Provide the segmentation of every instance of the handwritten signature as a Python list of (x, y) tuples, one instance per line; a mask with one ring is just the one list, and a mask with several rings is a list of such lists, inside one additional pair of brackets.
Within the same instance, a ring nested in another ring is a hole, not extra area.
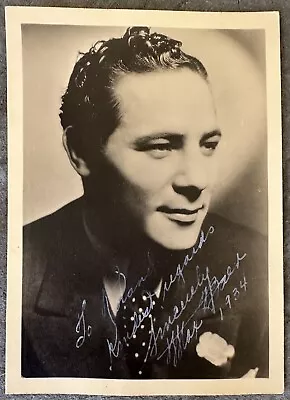
[[(153, 293), (146, 292), (147, 301), (147, 307), (138, 312), (133, 312), (132, 326), (125, 336), (120, 338), (115, 320), (110, 308), (107, 294), (104, 292), (104, 304), (115, 331), (113, 340), (106, 339), (112, 367), (113, 359), (118, 357), (123, 345), (135, 336), (143, 321), (148, 318), (150, 322), (150, 328), (144, 362), (153, 357), (159, 360), (165, 356), (167, 364), (172, 363), (175, 367), (191, 341), (198, 338), (198, 333), (203, 324), (203, 319), (197, 316), (198, 310), (208, 310), (214, 314), (219, 311), (223, 320), (222, 308), (217, 308), (217, 300), (222, 292), (226, 289), (228, 284), (247, 254), (236, 253), (236, 258), (233, 264), (226, 266), (219, 276), (213, 275), (208, 266), (202, 268), (198, 265), (195, 266), (194, 280), (184, 297), (179, 303), (173, 306), (165, 322), (158, 326), (151, 312), (154, 308)], [(175, 272), (169, 275), (168, 279), (164, 282), (161, 297), (163, 301), (174, 284), (180, 282), (185, 283), (185, 269), (215, 231), (212, 225), (206, 233), (201, 231), (198, 243), (176, 268)], [(80, 334), (76, 342), (76, 347), (80, 348), (84, 343), (87, 337), (91, 337), (92, 331), (91, 326), (86, 324), (85, 318), (86, 300), (83, 300), (81, 312), (76, 327), (76, 332)], [(126, 291), (121, 298), (119, 306), (132, 297), (136, 291), (153, 271), (148, 271), (147, 275), (142, 276), (137, 282), (135, 286)], [(199, 296), (191, 313), (182, 319), (183, 314), (195, 296)], [(237, 300), (239, 293), (238, 289), (234, 287), (234, 300)], [(246, 279), (244, 275), (244, 282), (240, 285), (246, 292)], [(226, 298), (227, 305), (231, 308), (229, 294)]]
[(90, 337), (92, 333), (92, 329), (91, 325), (87, 325), (85, 319), (86, 301), (85, 299), (82, 301), (81, 312), (78, 316), (78, 320), (75, 329), (76, 333), (79, 334), (79, 335), (76, 341), (76, 348), (78, 349), (83, 346), (84, 342), (85, 344), (86, 337)]
[[(123, 303), (124, 304), (128, 299), (132, 298), (137, 289), (142, 285), (142, 283), (146, 281), (148, 277), (152, 274), (152, 269), (148, 269), (146, 275), (140, 277), (140, 278), (137, 282), (134, 287), (129, 288), (122, 296), (120, 300), (120, 302), (118, 308), (119, 309), (121, 304)], [(126, 283), (126, 278), (124, 275), (125, 281)]]
[[(115, 336), (113, 341), (107, 340), (109, 355), (112, 363), (112, 357), (118, 357), (123, 340), (127, 344), (127, 340), (132, 338), (136, 333), (138, 329), (146, 318), (152, 319), (151, 314), (154, 304), (152, 298), (154, 294), (147, 292), (146, 295), (149, 300), (149, 305), (140, 313), (133, 312), (133, 326), (131, 332), (127, 332), (126, 336), (120, 339), (118, 337), (117, 327), (114, 318), (111, 313), (107, 296), (105, 294), (104, 298), (107, 311), (111, 321), (115, 328)], [(184, 259), (183, 264), (178, 266), (174, 275), (171, 274), (169, 283), (165, 285), (166, 289), (163, 293), (163, 300), (166, 294), (164, 293), (169, 291), (173, 283), (181, 276), (184, 281), (183, 270), (204, 245), (208, 239), (209, 235), (213, 234), (214, 230), (214, 226), (211, 226), (206, 233), (201, 231), (197, 245), (193, 247), (191, 253), (186, 255)], [(124, 303), (133, 296), (138, 287), (147, 279), (151, 272), (150, 270), (146, 275), (141, 277), (133, 288), (129, 288), (126, 294), (121, 297), (120, 304)], [(171, 320), (169, 316), (168, 327), (174, 322), (175, 318)], [(154, 332), (154, 328), (151, 332), (149, 343), (151, 342), (151, 338)], [(164, 332), (162, 330), (162, 337), (164, 336)], [(184, 325), (181, 331), (183, 333)]]
[[(192, 314), (186, 321), (182, 321), (180, 326), (178, 323), (175, 328), (170, 331), (167, 329), (170, 324), (165, 323), (163, 327), (159, 327), (156, 331), (154, 320), (150, 317), (151, 326), (150, 331), (150, 335), (148, 344), (147, 351), (144, 361), (145, 363), (149, 357), (154, 357), (158, 360), (167, 355), (166, 363), (169, 364), (172, 362), (173, 366), (176, 366), (183, 353), (193, 338), (197, 338), (198, 331), (203, 326), (203, 320), (198, 320), (200, 321), (193, 320), (194, 314)], [(166, 347), (161, 352), (159, 349), (160, 344), (159, 339), (163, 340), (167, 333), (168, 330), (170, 332), (170, 336), (166, 338)]]
[(184, 274), (184, 270), (188, 265), (190, 261), (192, 261), (193, 257), (198, 253), (207, 241), (210, 235), (214, 234), (214, 228), (212, 225), (205, 234), (202, 230), (200, 234), (199, 240), (196, 246), (193, 247), (191, 253), (186, 255), (184, 259), (182, 264), (178, 264), (178, 265), (174, 274), (170, 274), (169, 279), (169, 281), (165, 281), (163, 288), (163, 292), (162, 294), (163, 300), (164, 300), (167, 293), (171, 288), (174, 283), (178, 280), (182, 279), (182, 280), (185, 284)]
[[(217, 309), (216, 302), (221, 292), (225, 290), (231, 278), (240, 267), (241, 263), (245, 258), (247, 254), (236, 253), (236, 258), (233, 264), (225, 267), (220, 276), (212, 275), (209, 267), (201, 268), (198, 264), (195, 268), (195, 278), (194, 283), (190, 286), (188, 291), (178, 305), (174, 305), (166, 320), (161, 326), (157, 326), (155, 321), (151, 314), (153, 305), (150, 303), (147, 309), (138, 314), (134, 313), (132, 332), (128, 332), (126, 337), (118, 339), (117, 333), (113, 342), (107, 340), (110, 356), (116, 356), (120, 351), (122, 340), (126, 343), (136, 332), (145, 318), (149, 318), (151, 327), (149, 333), (146, 352), (145, 363), (149, 358), (154, 357), (158, 360), (165, 356), (167, 364), (171, 363), (176, 366), (183, 353), (193, 338), (197, 338), (199, 329), (203, 326), (203, 319), (197, 317), (198, 310), (210, 310), (214, 315), (219, 310), (221, 313), (221, 308)], [(186, 256), (182, 264), (178, 265), (175, 272), (169, 276), (168, 280), (164, 282), (163, 289), (163, 300), (175, 282), (181, 281), (185, 282), (185, 269), (194, 256), (206, 242), (210, 234), (214, 233), (214, 229), (212, 226), (206, 234), (202, 233), (197, 247), (195, 247), (191, 253)], [(187, 318), (180, 320), (189, 304), (199, 294), (197, 306)], [(246, 292), (246, 281), (244, 276), (243, 288)], [(237, 298), (238, 289), (235, 288), (235, 301)], [(222, 313), (220, 318), (223, 319)]]
[[(214, 314), (217, 312), (216, 307), (216, 301), (219, 295), (219, 292), (224, 290), (230, 279), (239, 268), (242, 260), (246, 257), (246, 252), (241, 256), (237, 252), (235, 264), (231, 266), (227, 266), (225, 273), (219, 278), (216, 276), (211, 276), (209, 268), (207, 266), (204, 273), (200, 273), (200, 268), (196, 265), (197, 282), (193, 285), (191, 285), (190, 290), (180, 302), (179, 306), (175, 305), (172, 310), (172, 314), (170, 314), (164, 324), (156, 330), (154, 322), (151, 317), (151, 323), (150, 336), (145, 361), (152, 356), (156, 356), (158, 360), (167, 354), (167, 364), (171, 362), (175, 367), (193, 337), (197, 338), (197, 334), (203, 323), (203, 319), (195, 320), (197, 311), (201, 309), (205, 310), (209, 309)], [(201, 294), (198, 305), (187, 319), (181, 321), (181, 324), (176, 324), (175, 328), (171, 329), (174, 322), (178, 320), (186, 309), (188, 305), (192, 300), (194, 296), (202, 286)], [(169, 337), (166, 338), (166, 348), (158, 353), (159, 344), (158, 339), (164, 339), (167, 335), (169, 331)]]

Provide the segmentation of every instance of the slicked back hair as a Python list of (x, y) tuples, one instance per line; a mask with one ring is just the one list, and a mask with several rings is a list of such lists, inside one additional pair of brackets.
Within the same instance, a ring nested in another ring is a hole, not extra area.
[(170, 38), (162, 34), (150, 33), (149, 27), (132, 27), (127, 29), (123, 37), (98, 42), (76, 62), (65, 93), (62, 97), (62, 103), (60, 109), (60, 118), (63, 129), (72, 127), (72, 133), (70, 138), (73, 142), (72, 144), (81, 156), (89, 162), (96, 153), (96, 146), (104, 146), (110, 134), (114, 132), (120, 121), (120, 116), (118, 112), (118, 103), (114, 94), (114, 85), (119, 76), (132, 72), (139, 73), (161, 70), (172, 70), (186, 67), (195, 72), (207, 81), (207, 72), (203, 64), (196, 58), (183, 52), (181, 48), (182, 42)]

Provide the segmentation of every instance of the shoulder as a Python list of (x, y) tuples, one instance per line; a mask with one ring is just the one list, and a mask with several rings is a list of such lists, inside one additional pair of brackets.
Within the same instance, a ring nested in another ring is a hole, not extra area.
[(247, 227), (242, 226), (217, 215), (209, 214), (203, 226), (203, 230), (204, 234), (207, 239), (203, 245), (198, 255), (197, 262), (201, 265), (207, 267), (210, 272), (216, 279), (226, 281), (226, 288), (233, 289), (238, 286), (243, 286), (242, 282), (247, 281), (247, 305), (252, 308), (257, 300), (261, 311), (266, 312), (268, 304), (268, 244), (267, 237)]
[(209, 213), (206, 219), (205, 224), (206, 227), (210, 226), (214, 226), (215, 235), (225, 239), (232, 243), (240, 242), (250, 245), (254, 242), (258, 242), (262, 245), (266, 245), (267, 241), (266, 236), (251, 228), (234, 222), (227, 219), (219, 215), (213, 213)]
[(70, 248), (73, 242), (78, 241), (77, 237), (83, 230), (82, 224), (81, 205), (82, 199), (77, 199), (51, 214), (37, 220), (24, 226), (23, 231), (23, 255), (24, 267), (27, 267), (27, 263), (41, 265), (45, 264), (47, 260), (65, 254), (66, 250)]
[(80, 198), (71, 202), (53, 213), (24, 226), (23, 231), (23, 249), (24, 261), (28, 256), (29, 259), (37, 257), (49, 257), (59, 253), (66, 249), (69, 249), (74, 242), (78, 242), (78, 237), (83, 234), (82, 209), (82, 198)]
[(252, 273), (266, 273), (267, 267), (267, 246), (268, 244), (267, 237), (252, 229), (233, 222), (215, 214), (209, 214), (204, 224), (204, 233), (211, 229), (210, 240), (208, 240), (207, 253), (213, 253), (216, 259), (225, 259), (236, 254), (245, 255), (245, 259), (246, 263), (250, 263), (256, 265), (256, 269), (252, 268)]
[(81, 199), (77, 199), (51, 214), (24, 226), (23, 231), (23, 295), (24, 305), (35, 302), (38, 291), (42, 283), (43, 277), (48, 266), (58, 266), (60, 271), (63, 265), (67, 265), (69, 260), (73, 257), (71, 249), (77, 247), (72, 244), (78, 242), (78, 237), (82, 233)]
[(81, 198), (71, 202), (54, 212), (35, 221), (24, 226), (23, 233), (24, 239), (32, 238), (41, 240), (43, 238), (49, 237), (52, 232), (55, 234), (60, 234), (64, 233), (80, 223), (81, 217), (81, 204), (82, 200)]
[[(209, 215), (208, 221), (215, 229), (208, 247), (210, 263), (218, 265), (217, 270), (227, 274), (228, 266), (236, 271), (232, 277), (238, 279), (238, 281), (245, 279), (248, 285), (247, 296), (247, 306), (251, 307), (255, 307), (263, 314), (267, 313), (268, 303), (268, 241), (267, 237), (254, 230), (236, 223), (229, 221), (222, 217), (215, 215)], [(234, 284), (236, 279), (231, 278), (229, 282)], [(258, 307), (254, 306), (258, 303)]]

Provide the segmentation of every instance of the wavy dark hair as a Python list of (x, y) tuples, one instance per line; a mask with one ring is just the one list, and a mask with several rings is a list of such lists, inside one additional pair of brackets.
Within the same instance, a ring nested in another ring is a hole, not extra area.
[(114, 84), (120, 75), (132, 72), (140, 73), (163, 69), (174, 69), (187, 67), (207, 80), (207, 72), (203, 64), (196, 58), (183, 52), (181, 48), (182, 43), (159, 33), (150, 33), (149, 27), (129, 27), (122, 38), (115, 38), (105, 41), (99, 41), (86, 53), (82, 54), (81, 58), (76, 62), (65, 93), (62, 97), (62, 103), (60, 109), (60, 116), (61, 124), (64, 130), (71, 125), (74, 134), (70, 135), (74, 148), (86, 159), (95, 153), (96, 146), (102, 146), (117, 127), (119, 122), (118, 103), (114, 95)]

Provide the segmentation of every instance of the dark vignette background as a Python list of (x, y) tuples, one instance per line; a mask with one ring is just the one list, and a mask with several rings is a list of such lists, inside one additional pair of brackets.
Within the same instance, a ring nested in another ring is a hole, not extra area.
[[(290, 139), (288, 131), (290, 130), (290, 13), (290, 2), (286, 0), (150, 0), (20, 0), (0, 0), (0, 7), (0, 142), (1, 148), (0, 159), (0, 296), (0, 399), (39, 400), (45, 399), (58, 400), (78, 400), (92, 399), (93, 396), (68, 395), (4, 395), (5, 373), (5, 332), (6, 280), (7, 196), (7, 134), (6, 81), (5, 32), (5, 6), (34, 6), (104, 8), (151, 9), (198, 11), (267, 11), (276, 10), (280, 11), (281, 25), (282, 80), (283, 143), (283, 174), (284, 194), (283, 198), (284, 208), (284, 269), (285, 291), (285, 395), (267, 395), (237, 396), (233, 397), (223, 396), (217, 397), (224, 399), (247, 399), (251, 400), (290, 399), (290, 379), (289, 372), (290, 364), (289, 360), (290, 334), (290, 301), (289, 297), (290, 275), (289, 269), (290, 263), (290, 226), (289, 222), (290, 214)], [(186, 399), (187, 397), (176, 396), (171, 399)], [(215, 399), (215, 396), (208, 396), (207, 399)], [(100, 399), (106, 398), (102, 396), (94, 396)], [(202, 395), (199, 399), (206, 399)], [(155, 397), (147, 397), (148, 400)]]

